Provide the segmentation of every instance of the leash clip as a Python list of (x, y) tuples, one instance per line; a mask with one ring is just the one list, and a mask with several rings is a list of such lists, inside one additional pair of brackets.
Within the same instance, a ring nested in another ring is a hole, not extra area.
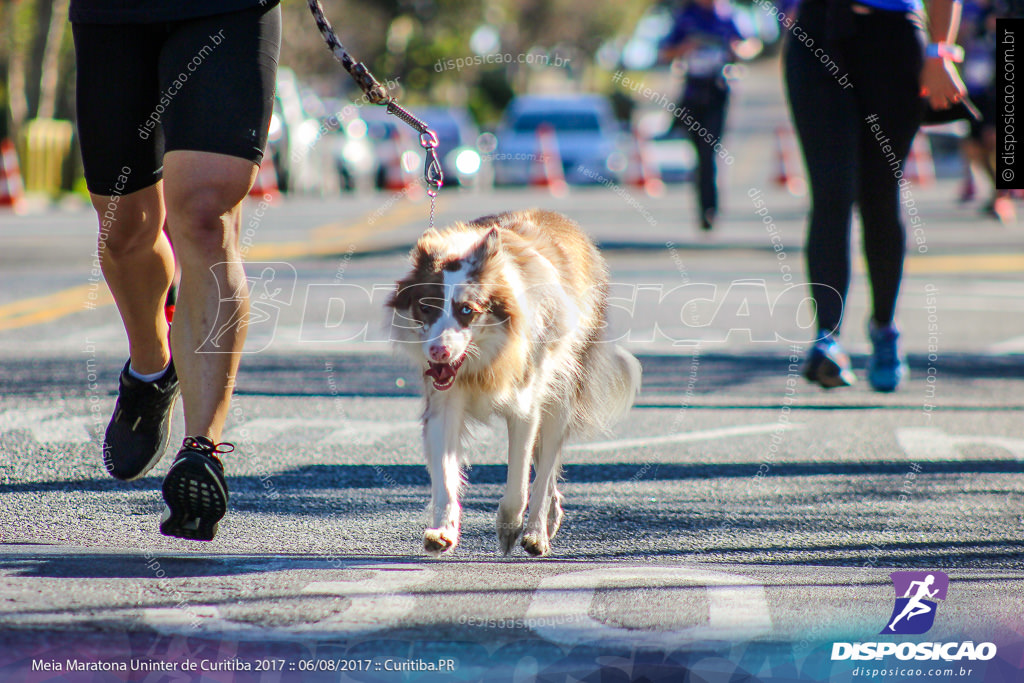
[(443, 171), (436, 150), (438, 146), (439, 142), (437, 135), (434, 131), (428, 129), (420, 134), (420, 143), (426, 152), (425, 156), (424, 177), (427, 187), (428, 196), (435, 197), (443, 184)]

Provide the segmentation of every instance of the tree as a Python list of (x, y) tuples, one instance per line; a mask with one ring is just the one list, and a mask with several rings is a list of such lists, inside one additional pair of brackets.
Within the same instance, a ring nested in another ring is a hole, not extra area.
[(56, 0), (53, 4), (45, 43), (40, 71), (38, 118), (54, 118), (57, 107), (57, 99), (60, 70), (60, 57), (67, 17), (69, 0)]
[(66, 34), (68, 0), (49, 2), (42, 0), (0, 0), (0, 106), (5, 113), (0, 119), (0, 137), (16, 137), (26, 122), (33, 117), (51, 118), (57, 115), (68, 115), (71, 110), (67, 95), (70, 91), (71, 69), (64, 68), (71, 60), (71, 46)]

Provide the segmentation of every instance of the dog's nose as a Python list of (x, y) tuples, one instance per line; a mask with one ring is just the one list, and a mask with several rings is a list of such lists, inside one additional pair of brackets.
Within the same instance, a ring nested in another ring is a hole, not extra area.
[(448, 347), (443, 345), (432, 345), (429, 350), (430, 357), (432, 361), (442, 363), (448, 362), (451, 358), (451, 353)]

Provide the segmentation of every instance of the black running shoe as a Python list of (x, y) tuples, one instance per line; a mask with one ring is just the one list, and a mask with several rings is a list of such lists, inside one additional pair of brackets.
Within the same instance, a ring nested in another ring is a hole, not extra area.
[(703, 231), (711, 231), (713, 228), (717, 211), (714, 209), (707, 209), (700, 215), (700, 226)]
[(106, 469), (115, 478), (127, 481), (138, 479), (149, 471), (161, 458), (169, 442), (171, 415), (175, 400), (179, 394), (178, 378), (172, 361), (163, 377), (153, 382), (145, 382), (130, 375), (128, 371), (130, 360), (121, 372), (119, 382), (119, 392), (112, 418), (106, 430), (103, 445), (103, 458)]
[(162, 490), (166, 505), (161, 521), (160, 530), (164, 535), (195, 540), (212, 540), (216, 534), (219, 520), (225, 515), (229, 496), (222, 463), (216, 455), (233, 451), (235, 447), (229, 443), (215, 444), (206, 437), (185, 437), (182, 447), (164, 479)]

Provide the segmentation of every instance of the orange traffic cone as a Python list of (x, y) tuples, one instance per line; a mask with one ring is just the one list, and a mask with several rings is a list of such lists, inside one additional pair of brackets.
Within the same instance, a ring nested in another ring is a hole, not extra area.
[(264, 156), (253, 185), (249, 192), (249, 196), (272, 202), (280, 200), (280, 193), (278, 183), (278, 178), (272, 155), (268, 152)]
[(794, 196), (804, 196), (807, 191), (807, 186), (799, 160), (799, 153), (793, 131), (785, 126), (778, 126), (776, 131), (777, 170), (775, 181), (777, 185), (786, 189)]
[(14, 144), (8, 139), (3, 139), (0, 143), (0, 206), (11, 207), (16, 213), (23, 208), (24, 191), (18, 159)]
[(530, 184), (535, 187), (547, 187), (553, 196), (559, 197), (565, 196), (569, 190), (564, 176), (563, 165), (554, 129), (550, 124), (545, 123), (537, 127), (536, 131), (538, 155), (535, 159), (531, 172)]
[(648, 141), (641, 136), (638, 130), (634, 129), (632, 152), (626, 169), (624, 181), (626, 185), (641, 188), (651, 197), (661, 196), (664, 192), (665, 186), (660, 176), (660, 169), (652, 160), (649, 152)]
[(935, 176), (934, 163), (930, 149), (930, 145), (925, 135), (918, 134), (913, 141), (905, 163), (905, 176), (920, 187), (927, 187), (934, 183)]

